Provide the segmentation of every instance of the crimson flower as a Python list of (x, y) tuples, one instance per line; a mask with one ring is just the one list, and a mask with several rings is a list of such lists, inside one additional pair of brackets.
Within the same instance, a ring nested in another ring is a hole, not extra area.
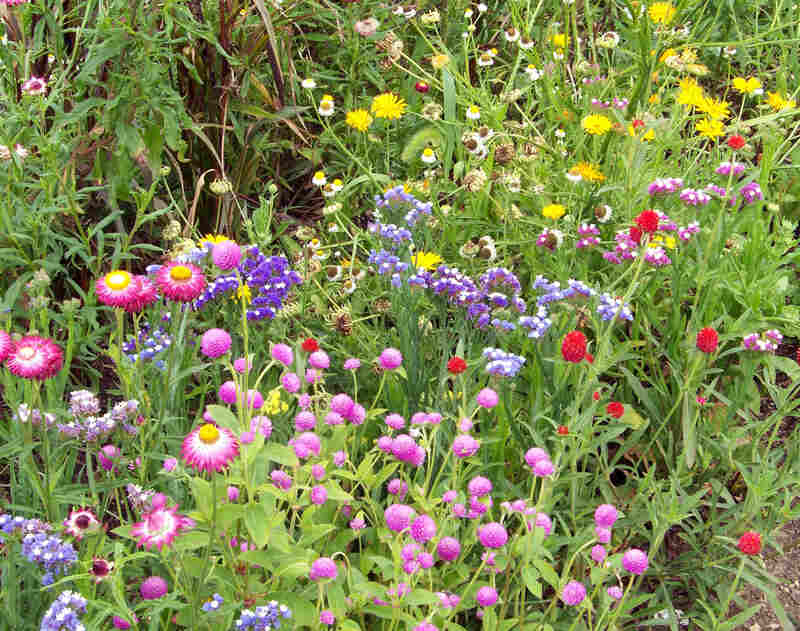
[(578, 363), (583, 360), (586, 355), (586, 337), (582, 332), (575, 330), (567, 334), (563, 340), (561, 350), (563, 359), (573, 363)]
[(622, 417), (624, 413), (624, 406), (620, 402), (612, 401), (606, 407), (606, 413), (611, 416), (618, 419)]
[(659, 221), (659, 217), (657, 212), (651, 209), (643, 211), (635, 218), (635, 222), (637, 225), (643, 232), (652, 233), (658, 230)]
[(738, 547), (741, 552), (747, 555), (755, 555), (760, 552), (762, 545), (761, 537), (759, 533), (754, 531), (747, 531), (739, 538)]
[(737, 134), (731, 136), (727, 139), (727, 143), (729, 147), (735, 150), (739, 150), (745, 146), (746, 142), (745, 138), (742, 136)]
[(696, 340), (696, 347), (701, 351), (705, 353), (713, 353), (718, 348), (718, 333), (713, 327), (705, 327), (698, 332)]
[(454, 357), (449, 360), (447, 364), (447, 369), (451, 374), (455, 375), (463, 373), (466, 369), (467, 365), (464, 359), (455, 355)]
[(310, 353), (319, 350), (319, 346), (317, 342), (314, 338), (307, 338), (302, 342), (301, 347), (303, 350)]

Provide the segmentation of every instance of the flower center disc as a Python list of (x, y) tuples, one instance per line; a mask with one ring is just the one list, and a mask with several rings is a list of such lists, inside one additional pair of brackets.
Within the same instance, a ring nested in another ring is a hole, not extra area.
[(30, 360), (34, 358), (36, 354), (36, 349), (29, 346), (25, 346), (18, 351), (18, 355), (21, 359), (26, 360)]
[(192, 274), (191, 270), (187, 267), (182, 265), (174, 266), (170, 271), (170, 278), (175, 281), (183, 281), (187, 280), (191, 278)]
[(131, 279), (130, 274), (124, 271), (116, 271), (108, 274), (105, 278), (106, 285), (113, 290), (121, 290), (126, 288), (130, 283)]
[(214, 425), (210, 424), (204, 424), (201, 428), (198, 434), (199, 437), (202, 442), (209, 445), (216, 443), (219, 438), (220, 432)]

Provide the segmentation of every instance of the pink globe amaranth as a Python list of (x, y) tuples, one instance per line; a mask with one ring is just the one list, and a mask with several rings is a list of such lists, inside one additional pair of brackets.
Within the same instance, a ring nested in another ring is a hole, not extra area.
[(280, 380), (282, 385), (287, 392), (292, 393), (297, 393), (300, 389), (301, 383), (299, 377), (295, 373), (289, 372), (282, 375)]
[(414, 458), (417, 446), (415, 440), (410, 436), (406, 434), (400, 434), (392, 441), (392, 454), (400, 460), (406, 462), (410, 461)]
[(426, 456), (426, 452), (424, 448), (418, 445), (412, 457), (408, 462), (415, 467), (421, 466), (425, 460)]
[(313, 478), (317, 481), (321, 481), (325, 477), (326, 471), (324, 466), (320, 464), (314, 464), (311, 468), (311, 474)]
[(314, 352), (309, 356), (308, 361), (309, 365), (314, 368), (322, 370), (327, 369), (330, 365), (330, 361), (329, 357), (326, 352), (319, 350)]
[(236, 371), (241, 374), (249, 370), (252, 366), (250, 362), (246, 358), (242, 357), (236, 359), (233, 364)]
[(349, 358), (344, 362), (343, 367), (346, 370), (350, 371), (350, 370), (354, 371), (360, 368), (361, 364), (360, 360), (356, 358)]
[(404, 428), (406, 424), (405, 419), (401, 415), (394, 413), (385, 416), (385, 423), (391, 428), (396, 430), (400, 430)]
[(230, 380), (223, 383), (220, 387), (218, 393), (219, 399), (223, 402), (230, 405), (236, 403), (237, 399), (237, 391), (236, 382)]
[(267, 416), (259, 415), (252, 418), (250, 424), (250, 432), (258, 432), (267, 439), (272, 435), (273, 427), (271, 420)]
[(586, 590), (584, 584), (574, 580), (567, 583), (562, 590), (561, 595), (562, 601), (566, 604), (572, 606), (579, 605), (586, 598)]
[(537, 447), (533, 447), (528, 450), (525, 454), (524, 458), (529, 467), (534, 468), (537, 463), (542, 460), (550, 460), (548, 453), (543, 449)]
[(422, 569), (429, 569), (433, 566), (435, 562), (434, 558), (432, 554), (428, 552), (421, 552), (417, 557), (417, 561)]
[(496, 590), (490, 586), (483, 586), (477, 590), (475, 597), (478, 604), (482, 607), (488, 607), (494, 605), (498, 599), (498, 595)]
[(612, 528), (618, 517), (618, 512), (614, 506), (609, 504), (602, 504), (595, 509), (594, 517), (596, 525), (603, 528)]
[(404, 561), (415, 560), (418, 554), (421, 550), (421, 547), (416, 543), (405, 544), (401, 549), (400, 556)]
[(607, 589), (608, 595), (615, 600), (620, 600), (623, 595), (623, 590), (618, 586), (612, 586)]
[(474, 426), (472, 420), (468, 418), (462, 418), (458, 424), (458, 428), (460, 432), (466, 433), (472, 430)]
[(112, 623), (115, 629), (126, 630), (131, 629), (131, 623), (126, 620), (125, 619), (115, 615), (112, 619)]
[(416, 560), (408, 560), (403, 562), (402, 566), (405, 573), (411, 575), (418, 571), (421, 568)]
[(462, 434), (455, 437), (453, 444), (453, 454), (462, 459), (465, 458), (470, 457), (478, 451), (480, 444), (475, 438), (467, 434)]
[(428, 414), (424, 412), (415, 412), (411, 417), (410, 421), (412, 425), (419, 425), (424, 424), (428, 422)]
[(401, 500), (406, 495), (408, 490), (408, 486), (406, 482), (398, 478), (393, 478), (387, 485), (387, 491), (392, 495), (396, 496)]
[(333, 396), (330, 402), (330, 409), (340, 415), (346, 417), (351, 414), (354, 404), (354, 402), (350, 396), (344, 393), (340, 393)]
[(430, 517), (426, 515), (419, 515), (411, 525), (410, 532), (411, 536), (416, 542), (423, 543), (430, 541), (436, 536), (437, 530), (436, 522)]
[(333, 462), (336, 467), (342, 467), (347, 460), (347, 453), (342, 450), (333, 453)]
[(252, 389), (247, 391), (246, 397), (247, 407), (250, 409), (259, 410), (263, 406), (264, 402), (263, 395), (259, 391)]
[(284, 490), (289, 490), (292, 485), (292, 480), (290, 476), (285, 472), (280, 470), (275, 470), (271, 472), (270, 477), (274, 485), (278, 488)]
[(245, 431), (240, 434), (240, 440), (241, 444), (245, 445), (249, 445), (253, 443), (255, 439), (255, 431)]
[(296, 431), (300, 432), (312, 430), (315, 427), (317, 420), (313, 413), (306, 411), (301, 411), (294, 418)]
[(555, 469), (553, 463), (549, 459), (545, 460), (544, 459), (538, 461), (533, 468), (533, 474), (538, 477), (545, 477), (549, 476), (553, 474)]
[(167, 458), (163, 464), (163, 469), (168, 472), (170, 472), (174, 470), (178, 463), (177, 458)]
[(318, 370), (314, 368), (307, 368), (305, 375), (305, 379), (306, 383), (310, 384), (314, 384), (321, 380), (321, 376)]
[(401, 352), (397, 349), (389, 347), (383, 350), (378, 359), (380, 367), (385, 370), (393, 370), (397, 368), (402, 364), (403, 358)]
[(499, 403), (499, 398), (496, 392), (490, 388), (483, 388), (476, 397), (478, 405), (486, 409), (494, 408)]
[(306, 410), (310, 407), (311, 403), (311, 398), (308, 393), (304, 393), (297, 397), (297, 401), (298, 405), (302, 410)]
[(114, 465), (113, 461), (121, 455), (120, 451), (116, 446), (108, 444), (102, 447), (97, 455), (97, 459), (101, 467), (106, 471), (111, 471)]
[(168, 590), (168, 585), (165, 579), (159, 576), (151, 576), (143, 581), (140, 587), (140, 593), (143, 599), (148, 600), (152, 600), (160, 598), (166, 594)]
[(439, 631), (438, 627), (433, 624), (429, 622), (422, 622), (414, 627), (412, 631)]
[(279, 343), (272, 346), (270, 353), (272, 358), (287, 367), (289, 367), (293, 362), (293, 351), (289, 345), (281, 343)]
[(378, 448), (383, 452), (387, 454), (392, 453), (393, 437), (385, 435), (379, 438), (376, 443)]
[(316, 505), (320, 505), (324, 504), (327, 500), (328, 495), (325, 487), (320, 485), (319, 485), (312, 488), (310, 495), (311, 500), (312, 504)]
[(456, 498), (458, 493), (454, 490), (447, 490), (442, 496), (442, 501), (445, 503), (449, 503), (453, 502)]
[(504, 526), (497, 522), (491, 522), (484, 525), (478, 529), (478, 537), (482, 545), (489, 548), (499, 548), (506, 544), (508, 540), (508, 534)]
[(481, 497), (490, 493), (491, 493), (493, 487), (491, 481), (483, 476), (475, 476), (468, 484), (468, 493), (474, 497)]
[(335, 563), (331, 558), (325, 557), (320, 557), (312, 563), (309, 577), (312, 581), (327, 580), (334, 580), (338, 575), (338, 569)]
[(320, 612), (319, 620), (321, 624), (329, 625), (335, 625), (335, 616), (332, 610), (324, 610)]
[(611, 540), (611, 535), (612, 537), (611, 529), (597, 526), (595, 528), (595, 535), (598, 541), (603, 544), (608, 544)]
[(384, 515), (387, 526), (390, 530), (399, 533), (409, 528), (416, 512), (412, 507), (402, 504), (391, 504), (385, 511)]
[(444, 537), (437, 543), (437, 553), (440, 559), (446, 562), (451, 562), (455, 560), (460, 556), (461, 548), (459, 541), (452, 537)]
[(349, 415), (344, 416), (354, 425), (359, 426), (363, 423), (366, 418), (366, 410), (361, 404), (355, 403)]
[(235, 242), (230, 239), (214, 244), (212, 250), (212, 260), (217, 267), (224, 271), (228, 271), (237, 267), (241, 261), (242, 253), (240, 246)]
[(341, 414), (332, 411), (325, 414), (324, 421), (325, 425), (330, 426), (338, 426), (344, 424), (344, 419)]
[(214, 359), (220, 357), (228, 352), (232, 344), (232, 339), (230, 335), (222, 329), (216, 328), (212, 328), (205, 332), (201, 339), (201, 352), (207, 357)]
[(607, 556), (607, 552), (604, 546), (598, 544), (591, 548), (591, 557), (595, 562), (599, 564), (603, 562)]
[(649, 563), (647, 554), (640, 549), (632, 548), (623, 555), (622, 564), (623, 568), (632, 573), (637, 575), (641, 575), (647, 570)]
[(296, 443), (303, 445), (305, 447), (316, 456), (320, 456), (321, 446), (321, 442), (318, 436), (312, 432), (304, 432), (295, 439)]
[(240, 493), (239, 489), (235, 486), (228, 486), (227, 491), (227, 497), (230, 502), (235, 502), (238, 500)]

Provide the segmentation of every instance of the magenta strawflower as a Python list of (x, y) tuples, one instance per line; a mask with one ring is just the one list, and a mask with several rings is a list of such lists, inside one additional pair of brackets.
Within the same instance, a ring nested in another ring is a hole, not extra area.
[(11, 373), (19, 377), (30, 379), (45, 380), (54, 376), (61, 370), (63, 363), (63, 353), (60, 347), (51, 340), (37, 336), (25, 336), (15, 343), (6, 357), (5, 362), (7, 367)]
[(237, 400), (237, 391), (236, 382), (230, 380), (223, 383), (220, 387), (218, 392), (218, 396), (221, 401), (227, 404), (234, 404)]
[(158, 271), (155, 278), (158, 288), (165, 297), (171, 300), (179, 302), (189, 302), (198, 298), (205, 288), (205, 278), (199, 267), (189, 263), (180, 263), (172, 261), (162, 266)]
[(478, 537), (482, 545), (489, 548), (499, 548), (506, 544), (508, 540), (508, 534), (504, 526), (497, 522), (491, 522), (486, 524), (478, 529)]
[(327, 369), (330, 365), (330, 361), (329, 357), (325, 351), (319, 350), (314, 352), (309, 356), (308, 361), (309, 365), (314, 368), (322, 370)]
[(594, 514), (594, 517), (596, 525), (603, 528), (612, 528), (618, 517), (618, 512), (614, 506), (609, 504), (603, 504), (598, 506)]
[(241, 261), (242, 255), (241, 249), (237, 243), (231, 240), (227, 240), (213, 244), (212, 255), (212, 260), (216, 266), (225, 271), (231, 270), (237, 267)]
[(0, 330), (0, 361), (5, 360), (7, 356), (11, 353), (14, 345), (11, 337), (6, 331)]
[(312, 563), (309, 577), (312, 581), (329, 580), (335, 579), (338, 575), (338, 569), (335, 563), (331, 558), (325, 557), (320, 557)]
[(440, 559), (447, 562), (451, 562), (458, 558), (461, 551), (461, 547), (459, 541), (452, 537), (444, 537), (437, 543), (437, 553)]
[(142, 521), (136, 523), (132, 526), (131, 535), (137, 539), (137, 546), (143, 546), (149, 550), (153, 547), (161, 549), (172, 544), (173, 540), (181, 533), (194, 527), (194, 521), (183, 515), (177, 513), (177, 506), (167, 507), (160, 504), (142, 515)]
[(490, 493), (491, 493), (493, 487), (491, 481), (482, 476), (475, 476), (468, 484), (468, 493), (472, 496), (477, 497), (481, 497)]
[(561, 597), (564, 603), (571, 606), (579, 605), (586, 598), (586, 590), (584, 585), (580, 582), (574, 580), (567, 583), (562, 590)]
[(378, 359), (380, 367), (385, 370), (393, 370), (400, 366), (403, 360), (402, 354), (396, 348), (387, 348), (383, 350)]
[(280, 343), (272, 346), (271, 351), (271, 357), (285, 366), (288, 367), (293, 363), (293, 350), (286, 344)]
[(591, 557), (595, 562), (599, 564), (603, 562), (607, 556), (607, 552), (604, 546), (598, 544), (591, 548)]
[(127, 304), (122, 307), (129, 313), (140, 313), (145, 307), (150, 305), (157, 301), (159, 297), (156, 287), (147, 276), (137, 275), (133, 279), (137, 286), (136, 296)]
[(159, 576), (151, 576), (143, 581), (140, 587), (140, 593), (143, 599), (147, 600), (151, 600), (160, 598), (166, 594), (168, 590), (168, 585), (165, 579)]
[(115, 307), (125, 308), (130, 304), (135, 302), (139, 293), (140, 287), (133, 275), (126, 271), (120, 270), (115, 270), (96, 280), (95, 285), (95, 291), (99, 301), (103, 304)]
[(101, 524), (92, 511), (87, 508), (81, 508), (79, 509), (73, 509), (70, 513), (68, 517), (63, 523), (65, 529), (65, 533), (74, 537), (79, 541), (87, 534), (91, 534), (100, 530)]
[(430, 517), (426, 515), (419, 515), (411, 525), (410, 532), (411, 536), (416, 542), (423, 543), (428, 542), (436, 536), (437, 528), (435, 521)]
[(43, 77), (31, 76), (21, 85), (21, 90), (24, 94), (33, 95), (33, 96), (45, 94), (47, 90), (47, 80)]
[(498, 595), (496, 590), (490, 586), (483, 586), (477, 590), (475, 597), (478, 604), (482, 607), (488, 607), (494, 605), (498, 599)]
[(395, 532), (401, 532), (409, 528), (416, 512), (412, 507), (402, 504), (391, 504), (385, 511), (384, 515), (388, 528)]
[(181, 452), (184, 459), (189, 466), (200, 471), (217, 472), (222, 470), (226, 467), (235, 459), (239, 452), (239, 442), (230, 429), (223, 427), (218, 427), (210, 423), (206, 423), (189, 433), (184, 440)]
[(216, 328), (212, 328), (205, 332), (201, 339), (201, 351), (205, 356), (213, 359), (221, 356), (228, 352), (232, 344), (232, 339), (230, 335), (222, 329)]
[(649, 563), (647, 554), (640, 549), (632, 548), (623, 555), (622, 564), (623, 568), (632, 573), (637, 575), (641, 575), (647, 570)]
[(496, 392), (490, 388), (484, 388), (477, 394), (476, 400), (479, 406), (488, 409), (494, 408), (499, 403), (499, 398)]

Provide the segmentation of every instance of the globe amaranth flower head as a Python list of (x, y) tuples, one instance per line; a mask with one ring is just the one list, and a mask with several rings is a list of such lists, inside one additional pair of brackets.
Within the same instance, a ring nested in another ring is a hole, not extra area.
[(561, 594), (561, 598), (564, 603), (571, 606), (579, 605), (586, 598), (586, 590), (584, 584), (574, 580), (567, 583), (562, 590)]
[(150, 576), (141, 583), (140, 588), (140, 594), (144, 600), (152, 600), (159, 599), (167, 593), (168, 589), (168, 585), (165, 579), (159, 576)]
[(641, 550), (634, 548), (632, 548), (623, 555), (622, 564), (623, 568), (632, 573), (637, 575), (641, 575), (647, 570), (649, 563), (647, 554)]
[(132, 528), (131, 535), (137, 539), (137, 546), (142, 546), (148, 549), (155, 547), (162, 549), (171, 545), (174, 539), (181, 533), (194, 527), (193, 520), (177, 512), (177, 506), (166, 507), (163, 501), (154, 501), (150, 510), (142, 515), (142, 521), (135, 523)]
[(200, 348), (203, 355), (213, 359), (220, 357), (228, 352), (232, 344), (232, 339), (229, 333), (223, 329), (213, 328), (208, 330), (202, 335)]
[(178, 302), (191, 302), (199, 297), (206, 285), (205, 277), (199, 267), (190, 263), (181, 263), (173, 261), (162, 266), (156, 273), (156, 284), (163, 295), (170, 300)]
[(80, 621), (81, 616), (86, 612), (87, 603), (87, 599), (75, 592), (69, 591), (63, 591), (50, 606), (45, 613), (42, 619), (40, 629), (42, 631), (62, 631), (65, 629), (76, 631), (81, 630), (85, 630), (85, 627)]
[(469, 434), (459, 434), (454, 440), (452, 449), (454, 454), (459, 458), (463, 458), (470, 457), (478, 451), (481, 443)]
[(188, 434), (182, 444), (182, 456), (189, 466), (200, 471), (217, 472), (227, 467), (230, 463), (239, 454), (239, 442), (230, 429), (216, 426), (210, 423), (206, 423)]
[(392, 348), (386, 348), (381, 353), (378, 359), (378, 363), (383, 370), (392, 370), (397, 368), (402, 364), (403, 358), (399, 350)]
[(63, 353), (61, 348), (51, 340), (37, 336), (25, 336), (15, 343), (8, 353), (5, 360), (6, 367), (12, 374), (26, 379), (45, 380), (55, 376), (61, 369), (63, 365)]
[(477, 590), (475, 597), (478, 604), (482, 607), (488, 607), (494, 605), (498, 599), (497, 591), (492, 586), (483, 586)]
[(504, 526), (497, 522), (491, 522), (484, 525), (478, 529), (478, 538), (482, 545), (489, 548), (499, 548), (505, 545), (508, 540), (508, 534)]
[(618, 518), (618, 512), (614, 506), (609, 504), (602, 504), (595, 509), (594, 517), (596, 525), (600, 527), (611, 528)]
[(329, 580), (333, 580), (337, 578), (338, 574), (338, 569), (335, 562), (330, 557), (321, 557), (312, 562), (309, 577), (312, 581)]
[(409, 528), (415, 515), (414, 509), (408, 505), (400, 504), (392, 504), (385, 510), (384, 515), (386, 522), (388, 528), (397, 533), (401, 532)]

